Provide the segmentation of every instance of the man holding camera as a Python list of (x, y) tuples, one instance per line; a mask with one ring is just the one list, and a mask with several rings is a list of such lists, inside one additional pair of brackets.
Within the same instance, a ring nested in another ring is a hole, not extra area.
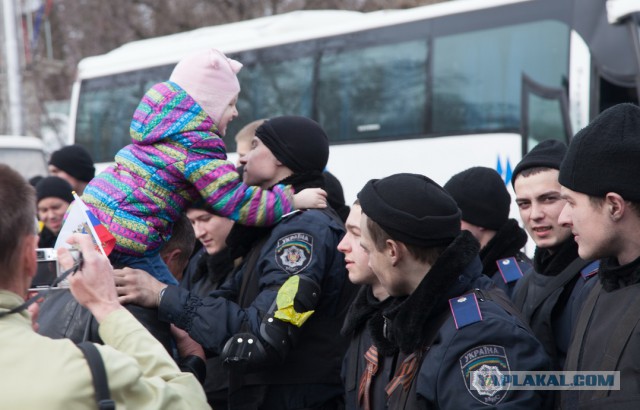
[[(97, 395), (92, 374), (97, 369), (90, 366), (82, 351), (69, 340), (53, 340), (35, 333), (32, 328), (32, 319), (23, 300), (36, 270), (36, 256), (37, 236), (33, 188), (16, 172), (8, 166), (0, 164), (0, 239), (0, 338), (3, 348), (0, 354), (0, 365), (4, 370), (0, 376), (3, 408), (95, 409)], [(108, 384), (108, 394), (117, 407), (144, 409), (187, 408), (192, 409), (208, 408), (203, 391), (193, 375), (181, 372), (161, 344), (129, 313), (119, 304), (109, 261), (95, 250), (90, 236), (75, 234), (69, 242), (80, 249), (84, 260), (76, 273), (68, 277), (71, 291), (78, 302), (90, 310), (100, 324), (100, 335), (106, 345), (96, 345)], [(61, 269), (70, 269), (75, 263), (68, 249), (61, 249), (58, 254)], [(29, 308), (34, 313), (38, 310)]]

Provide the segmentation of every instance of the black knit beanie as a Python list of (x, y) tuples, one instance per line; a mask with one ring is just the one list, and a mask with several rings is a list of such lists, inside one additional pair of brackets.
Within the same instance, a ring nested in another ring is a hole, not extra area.
[(95, 175), (95, 170), (94, 163), (89, 153), (84, 147), (77, 145), (70, 145), (53, 152), (49, 161), (49, 164), (54, 166), (80, 181), (89, 182)]
[(620, 195), (626, 200), (640, 203), (640, 185), (638, 181), (640, 177), (640, 108), (632, 104), (627, 103), (616, 105), (602, 112), (587, 126), (577, 133), (571, 141), (566, 157), (560, 168), (559, 180), (560, 184), (574, 191), (597, 197), (603, 197), (609, 192), (614, 192)]
[(525, 155), (515, 168), (512, 174), (511, 182), (513, 186), (517, 175), (527, 169), (538, 167), (543, 167), (555, 169), (559, 169), (562, 161), (567, 151), (567, 145), (561, 141), (555, 140), (545, 140), (536, 145), (532, 150)]
[(460, 232), (460, 211), (455, 202), (447, 192), (435, 182), (425, 176), (416, 174), (401, 173), (377, 180), (370, 180), (358, 194), (358, 198), (363, 212), (394, 239), (404, 243), (422, 247), (431, 247), (448, 245)]
[(43, 199), (51, 197), (59, 198), (69, 203), (73, 202), (74, 198), (72, 194), (73, 189), (67, 181), (61, 178), (54, 176), (50, 176), (42, 179), (35, 185), (37, 202), (39, 202)]
[(473, 167), (453, 176), (443, 187), (454, 199), (462, 213), (462, 220), (474, 225), (497, 231), (506, 223), (509, 217), (511, 198), (501, 177), (495, 170), (485, 167)]
[(318, 123), (308, 118), (299, 116), (280, 116), (265, 121), (256, 131), (256, 136), (266, 145), (276, 158), (295, 173), (300, 173), (314, 171), (322, 172), (328, 160), (329, 152), (328, 137)]

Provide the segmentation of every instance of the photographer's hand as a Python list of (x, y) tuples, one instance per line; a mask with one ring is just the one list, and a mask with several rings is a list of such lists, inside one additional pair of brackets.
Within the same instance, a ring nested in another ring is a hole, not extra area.
[(120, 303), (124, 304), (131, 303), (141, 306), (151, 308), (157, 307), (160, 291), (168, 285), (157, 280), (145, 271), (137, 269), (125, 268), (114, 270), (114, 276)]
[[(78, 302), (89, 310), (99, 323), (107, 316), (114, 311), (123, 308), (118, 301), (111, 265), (107, 258), (95, 250), (93, 242), (88, 235), (80, 234), (74, 234), (66, 241), (70, 244), (79, 246), (83, 259), (82, 265), (76, 273), (68, 277), (71, 292)], [(58, 248), (58, 259), (62, 268), (66, 270), (73, 266), (74, 260), (67, 248)]]

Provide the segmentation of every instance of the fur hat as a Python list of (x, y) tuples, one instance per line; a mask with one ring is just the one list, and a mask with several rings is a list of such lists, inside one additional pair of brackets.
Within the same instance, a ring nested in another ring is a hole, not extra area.
[(266, 121), (256, 129), (256, 135), (273, 154), (276, 158), (295, 173), (315, 171), (322, 172), (326, 166), (329, 154), (329, 144), (327, 135), (318, 123), (308, 118), (300, 116), (279, 116)]
[(500, 176), (495, 170), (485, 167), (472, 167), (453, 176), (443, 187), (454, 199), (462, 213), (462, 220), (474, 225), (497, 231), (508, 221), (511, 199), (504, 182)]
[(232, 100), (240, 91), (240, 85), (236, 74), (240, 71), (242, 64), (235, 60), (227, 58), (223, 53), (215, 49), (207, 49), (183, 58), (175, 67), (170, 77), (170, 81), (174, 82), (187, 92), (217, 124), (218, 124), (226, 108)]
[(597, 197), (603, 197), (609, 192), (616, 192), (626, 200), (640, 203), (640, 186), (637, 181), (640, 174), (640, 107), (629, 103), (616, 105), (602, 112), (587, 126), (577, 133), (571, 141), (567, 154), (560, 168), (559, 180), (560, 184), (574, 191)]
[(67, 181), (61, 178), (54, 176), (50, 176), (42, 179), (36, 184), (36, 203), (40, 202), (43, 199), (51, 197), (59, 198), (69, 203), (73, 202), (74, 198), (72, 194), (73, 189)]
[(95, 175), (95, 169), (93, 160), (87, 150), (83, 147), (79, 145), (69, 145), (71, 146), (66, 146), (52, 153), (49, 164), (54, 166), (80, 181), (89, 182)]
[(461, 213), (452, 197), (441, 187), (426, 176), (416, 174), (403, 173), (376, 180), (370, 180), (358, 194), (358, 198), (363, 212), (394, 239), (409, 244), (427, 248), (448, 245), (460, 234), (460, 223)]
[(562, 161), (567, 151), (567, 147), (565, 143), (557, 140), (546, 140), (539, 143), (528, 153), (521, 160), (514, 169), (511, 180), (512, 186), (514, 186), (517, 175), (527, 169), (538, 167), (543, 167), (555, 169), (559, 169)]

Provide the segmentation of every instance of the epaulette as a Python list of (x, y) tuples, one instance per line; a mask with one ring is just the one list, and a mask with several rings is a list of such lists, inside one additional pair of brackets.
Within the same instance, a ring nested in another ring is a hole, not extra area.
[(599, 260), (595, 260), (582, 269), (580, 272), (581, 275), (584, 280), (587, 280), (598, 272), (600, 262)]
[(518, 280), (524, 276), (521, 268), (518, 262), (515, 257), (511, 257), (502, 259), (496, 261), (497, 266), (500, 273), (503, 279), (506, 284), (514, 282)]
[(449, 299), (449, 303), (452, 315), (457, 329), (460, 329), (466, 326), (483, 320), (476, 295), (474, 292), (461, 296)]

